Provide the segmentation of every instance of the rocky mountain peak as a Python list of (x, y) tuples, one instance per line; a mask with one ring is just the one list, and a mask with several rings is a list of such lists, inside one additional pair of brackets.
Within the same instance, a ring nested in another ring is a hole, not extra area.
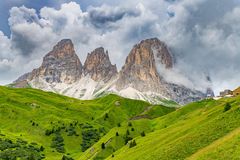
[(156, 62), (157, 60), (157, 63), (160, 63), (164, 65), (166, 69), (167, 68), (172, 68), (173, 66), (173, 58), (166, 44), (158, 39), (159, 38), (150, 38), (152, 39), (147, 39), (142, 41), (138, 44), (136, 46), (142, 50), (144, 51), (144, 50), (148, 52), (149, 54), (153, 54), (155, 59)]
[(105, 52), (104, 48), (102, 47), (98, 47), (100, 48), (96, 48), (95, 50), (88, 54), (88, 55), (84, 64), (84, 74), (86, 75), (90, 75), (93, 80), (98, 81), (102, 80), (107, 81), (111, 79), (113, 77), (117, 75), (117, 69), (116, 65), (112, 65), (110, 60), (109, 58), (108, 51)]
[(75, 54), (74, 46), (71, 40), (69, 39), (63, 39), (54, 46), (52, 51), (47, 54), (46, 56), (53, 56), (57, 58), (64, 58), (66, 56), (74, 56)]
[(82, 65), (78, 57), (75, 52), (74, 46), (71, 40), (69, 39), (63, 39), (54, 46), (52, 51), (51, 51), (43, 58), (43, 62), (41, 67), (39, 69), (39, 75), (36, 75), (43, 77), (46, 81), (51, 83), (56, 82), (72, 83), (76, 81), (81, 78), (82, 72)]
[[(115, 93), (130, 98), (146, 100), (152, 103), (158, 103), (159, 99), (166, 98), (173, 100), (181, 104), (183, 104), (203, 98), (206, 94), (186, 87), (181, 85), (174, 84), (166, 81), (163, 75), (159, 74), (163, 66), (165, 72), (170, 71), (173, 67), (173, 58), (165, 43), (156, 38), (143, 40), (134, 46), (127, 57), (124, 65), (119, 73), (117, 71), (117, 67), (111, 63), (108, 53), (103, 47), (96, 48), (95, 50), (88, 54), (83, 67), (74, 49), (74, 45), (70, 39), (65, 39), (58, 42), (48, 54), (44, 58), (41, 66), (33, 71), (22, 76), (14, 82), (15, 87), (32, 86), (30, 87), (51, 91), (78, 98), (89, 99), (97, 97), (106, 93)], [(208, 95), (212, 94), (210, 90), (208, 90)], [(206, 81), (210, 81), (209, 77)]]
[(79, 79), (81, 78), (82, 72), (82, 65), (78, 57), (75, 52), (73, 42), (69, 39), (63, 39), (55, 45), (51, 51), (45, 56), (44, 56), (42, 64), (39, 68), (35, 69), (31, 72), (26, 75), (21, 77), (20, 79), (23, 80), (23, 78), (27, 80), (38, 79), (40, 78), (44, 80), (49, 83), (65, 83), (70, 84), (75, 82)]
[(163, 64), (166, 68), (170, 68), (173, 66), (173, 62), (172, 57), (167, 48), (165, 44), (156, 38), (154, 38), (150, 39), (144, 40), (134, 46), (127, 58), (125, 64), (122, 69), (120, 73), (120, 77), (118, 81), (118, 85), (117, 85), (119, 89), (130, 85), (130, 86), (135, 88), (141, 91), (145, 91), (155, 89), (157, 88), (156, 85), (159, 86), (161, 77), (159, 75), (157, 71), (156, 64), (156, 62), (159, 63)]

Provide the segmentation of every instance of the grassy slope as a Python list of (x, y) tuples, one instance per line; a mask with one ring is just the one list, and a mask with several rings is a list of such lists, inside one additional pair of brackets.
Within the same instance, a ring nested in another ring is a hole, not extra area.
[[(101, 139), (82, 154), (80, 146), (82, 141), (81, 136), (67, 136), (65, 132), (63, 134), (66, 151), (72, 158), (81, 160), (92, 159), (143, 160), (166, 159), (212, 160), (239, 159), (240, 151), (240, 134), (240, 97), (222, 99), (217, 101), (213, 100), (206, 100), (199, 102), (195, 102), (173, 112), (173, 109), (166, 108), (162, 106), (152, 106), (145, 102), (126, 99), (113, 95), (111, 95), (91, 101), (82, 101), (54, 94), (32, 89), (11, 89), (0, 86), (0, 129), (1, 133), (14, 138), (20, 137), (30, 142), (36, 142), (46, 148), (44, 152), (48, 159), (60, 159), (62, 155), (56, 152), (51, 152), (55, 149), (50, 148), (51, 136), (45, 136), (44, 133), (46, 129), (64, 124), (67, 125), (76, 121), (80, 123), (88, 123), (97, 128), (104, 127), (107, 133)], [(124, 142), (124, 138), (127, 128), (130, 132), (130, 136), (136, 140), (137, 146), (130, 148)], [(227, 102), (231, 104), (232, 108), (224, 113), (224, 107)], [(146, 134), (145, 138), (140, 136), (143, 130)], [(31, 120), (38, 124), (38, 126), (32, 126)], [(106, 149), (101, 148), (101, 143), (105, 143)], [(77, 128), (77, 133), (81, 135), (81, 128)], [(104, 120), (106, 113), (108, 113), (108, 118)], [(120, 102), (120, 106), (116, 105), (116, 101)], [(132, 126), (128, 126), (131, 118)], [(116, 125), (121, 122), (120, 128)], [(115, 136), (117, 131), (120, 136)], [(133, 127), (135, 131), (131, 131)], [(148, 116), (148, 119), (143, 118)]]
[[(199, 102), (193, 103), (167, 115), (153, 120), (155, 131), (149, 134), (144, 138), (140, 137), (136, 137), (137, 146), (130, 149), (127, 145), (114, 153), (115, 157), (114, 158), (110, 157), (107, 159), (132, 159), (130, 160), (139, 159), (147, 160), (162, 159), (192, 159), (239, 159), (240, 147), (238, 147), (240, 143), (238, 134), (240, 125), (240, 106), (239, 108), (240, 101), (239, 97), (236, 98), (222, 99), (218, 101), (210, 100), (206, 100)], [(230, 102), (232, 106), (231, 110), (223, 113), (226, 102)], [(203, 149), (207, 147), (210, 148)]]
[[(53, 135), (47, 137), (45, 134), (46, 129), (50, 129), (60, 127), (62, 126), (69, 127), (71, 123), (79, 122), (77, 124), (89, 124), (95, 128), (100, 128), (104, 127), (106, 133), (116, 126), (119, 123), (125, 124), (131, 118), (144, 112), (151, 105), (145, 102), (123, 98), (115, 95), (109, 95), (95, 100), (87, 101), (83, 101), (51, 93), (33, 89), (13, 89), (4, 87), (0, 87), (0, 133), (8, 136), (14, 139), (20, 137), (20, 138), (29, 142), (35, 142), (45, 147), (44, 153), (48, 159), (60, 159), (63, 154), (61, 153), (57, 153), (54, 148), (50, 148), (51, 142)], [(77, 133), (81, 136), (67, 136), (64, 130), (61, 133), (63, 137), (66, 151), (65, 154), (69, 153), (71, 157), (76, 158), (82, 155), (81, 149), (82, 137), (81, 138), (82, 129), (77, 125), (75, 128)], [(154, 113), (147, 112), (150, 118), (163, 115), (173, 111), (173, 109), (164, 108), (163, 110), (159, 109), (160, 106), (154, 106), (153, 109), (157, 108), (158, 112)], [(139, 128), (143, 128), (144, 124), (139, 124)], [(109, 118), (105, 119), (106, 113), (107, 113)], [(116, 105), (117, 101), (120, 105)], [(116, 143), (122, 143), (117, 141), (116, 141)], [(33, 126), (33, 121), (35, 125)]]

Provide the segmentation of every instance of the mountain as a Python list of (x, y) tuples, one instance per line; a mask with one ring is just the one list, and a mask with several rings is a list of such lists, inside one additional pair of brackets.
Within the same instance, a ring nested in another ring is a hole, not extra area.
[(116, 65), (112, 64), (109, 58), (108, 51), (105, 51), (103, 47), (99, 47), (87, 55), (84, 65), (82, 65), (77, 55), (76, 55), (72, 41), (68, 39), (61, 40), (43, 59), (43, 63), (38, 69), (34, 69), (33, 71), (22, 76), (11, 85), (18, 88), (24, 87), (31, 87), (54, 92), (81, 99), (91, 99), (111, 93), (114, 93), (124, 97), (142, 100), (155, 104), (172, 101), (182, 104), (184, 104), (204, 98), (206, 94), (196, 90), (188, 88), (186, 86), (170, 83), (166, 81), (164, 75), (159, 74), (162, 68), (166, 71), (171, 71), (174, 67), (174, 58), (165, 43), (156, 38), (152, 38), (141, 41), (139, 44), (134, 45), (126, 59), (125, 63), (121, 70), (118, 73)]
[(160, 76), (157, 71), (156, 65), (155, 61), (159, 60), (159, 63), (163, 64), (165, 68), (171, 68), (173, 64), (172, 56), (171, 56), (166, 47), (162, 42), (157, 39), (147, 39), (149, 40), (145, 40), (134, 46), (127, 58), (125, 64), (120, 72), (120, 74), (119, 78), (117, 82), (117, 87), (119, 90), (124, 88), (131, 87), (136, 89), (142, 92), (147, 91), (158, 92), (163, 93), (165, 87), (161, 77)]
[(43, 63), (42, 64), (38, 69), (34, 69), (31, 73), (28, 73), (22, 76), (17, 80), (15, 82), (23, 81), (24, 80), (28, 80), (30, 81), (36, 79), (41, 79), (47, 82), (48, 83), (63, 83), (70, 84), (80, 79), (82, 74), (82, 65), (77, 55), (76, 55), (72, 41), (68, 39), (63, 39), (55, 46), (54, 46), (53, 50), (48, 53), (43, 59)]
[[(183, 104), (198, 100), (204, 97), (205, 95), (198, 91), (190, 89), (184, 86), (179, 85), (170, 83), (167, 82), (161, 74), (159, 74), (159, 69), (163, 69), (169, 71), (174, 67), (174, 59), (170, 52), (165, 43), (156, 38), (144, 40), (138, 44), (134, 46), (127, 58), (125, 64), (120, 72), (119, 78), (116, 84), (118, 90), (122, 90), (127, 89), (127, 93), (129, 90), (129, 88), (133, 88), (142, 93), (145, 98), (145, 100), (150, 99), (150, 102), (153, 102), (157, 92), (158, 97), (164, 97), (175, 101), (181, 104)], [(123, 93), (122, 96), (126, 96)], [(153, 95), (153, 100), (151, 99)]]
[(0, 159), (4, 160), (11, 159), (71, 159), (82, 160), (97, 159), (126, 160), (162, 160), (177, 159), (181, 160), (185, 159), (194, 160), (226, 160), (239, 159), (240, 117), (239, 110), (240, 97), (224, 98), (219, 100), (207, 99), (189, 104), (178, 109), (167, 107), (160, 105), (152, 105), (143, 101), (129, 99), (110, 94), (94, 100), (88, 100), (86, 101), (64, 96), (50, 92), (46, 92), (30, 88), (21, 88), (19, 89), (0, 86)]
[(85, 76), (89, 75), (94, 81), (99, 81), (104, 80), (102, 81), (107, 82), (111, 79), (117, 76), (117, 74), (118, 74), (116, 65), (112, 65), (109, 58), (108, 51), (105, 52), (103, 47), (101, 47), (94, 50), (94, 51), (87, 55), (86, 62), (85, 60), (84, 67), (84, 74)]

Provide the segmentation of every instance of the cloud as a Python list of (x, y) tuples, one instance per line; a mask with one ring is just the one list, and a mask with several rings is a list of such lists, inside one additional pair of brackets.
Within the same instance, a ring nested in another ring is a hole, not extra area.
[(89, 20), (95, 27), (100, 28), (108, 29), (112, 22), (113, 23), (114, 23), (124, 18), (125, 17), (127, 18), (132, 17), (136, 17), (140, 16), (141, 12), (141, 11), (136, 9), (136, 10), (129, 8), (116, 7), (112, 7), (105, 5), (104, 5), (100, 7), (92, 7), (88, 9), (88, 14)]
[[(75, 2), (63, 3), (59, 9), (44, 7), (38, 11), (24, 7), (15, 7), (10, 10), (9, 24), (11, 29), (11, 38), (9, 39), (0, 32), (0, 70), (2, 74), (5, 71), (4, 77), (8, 77), (10, 81), (14, 80), (9, 77), (16, 77), (21, 74), (29, 71), (40, 64), (43, 56), (62, 38), (71, 38), (74, 42), (76, 51), (83, 63), (87, 53), (96, 48), (102, 46), (109, 50), (110, 58), (120, 69), (124, 62), (133, 45), (143, 39), (153, 37), (157, 37), (167, 43), (176, 60), (176, 68), (170, 73), (162, 73), (170, 80), (176, 83), (187, 85), (191, 87), (195, 86), (201, 89), (209, 85), (205, 83), (207, 73), (211, 76), (214, 89), (218, 91), (225, 87), (233, 88), (240, 84), (238, 81), (240, 79), (238, 66), (240, 57), (240, 44), (238, 43), (240, 39), (240, 23), (239, 19), (240, 11), (239, 2), (232, 0), (227, 1), (223, 0), (153, 0), (145, 1), (146, 0), (128, 1), (129, 2), (116, 1), (109, 3), (106, 1), (99, 1), (100, 5), (96, 7), (91, 6), (83, 11), (80, 5)], [(17, 69), (19, 65), (23, 66), (21, 70)]]
[[(237, 66), (240, 56), (240, 52), (239, 54), (240, 47), (238, 43), (240, 30), (237, 26), (238, 16), (238, 8), (235, 1), (219, 1), (215, 0), (211, 1), (199, 0), (195, 2), (186, 0), (173, 3), (169, 8), (175, 14), (165, 25), (166, 30), (160, 30), (161, 36), (164, 41), (169, 44), (178, 61), (177, 68), (190, 77), (195, 84), (199, 86), (204, 86), (203, 81), (204, 77), (202, 73), (209, 73), (212, 78), (214, 88), (216, 92), (224, 88), (233, 88), (239, 85), (239, 78)], [(227, 85), (220, 82), (227, 81), (232, 82), (235, 78), (235, 82)]]

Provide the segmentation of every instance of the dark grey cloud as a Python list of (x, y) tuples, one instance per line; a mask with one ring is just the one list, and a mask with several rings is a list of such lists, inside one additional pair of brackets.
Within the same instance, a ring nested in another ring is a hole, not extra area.
[(39, 45), (34, 42), (30, 40), (32, 39), (27, 39), (24, 34), (16, 32), (13, 32), (12, 37), (12, 47), (13, 47), (17, 50), (18, 50), (20, 54), (24, 56), (28, 56), (32, 54), (34, 50), (38, 47), (38, 46)]
[(99, 7), (95, 8), (91, 7), (92, 8), (88, 9), (88, 13), (89, 19), (88, 19), (94, 26), (98, 28), (102, 28), (107, 29), (111, 23), (114, 23), (124, 18), (125, 17), (136, 17), (140, 16), (141, 12), (135, 8), (130, 8), (116, 7), (112, 7), (104, 5), (104, 6)]

